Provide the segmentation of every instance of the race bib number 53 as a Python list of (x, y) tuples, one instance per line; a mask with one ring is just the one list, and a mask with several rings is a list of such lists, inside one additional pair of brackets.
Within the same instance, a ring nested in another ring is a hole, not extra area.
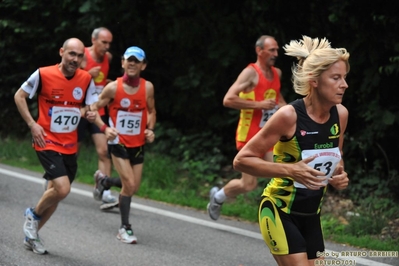
[(51, 116), (50, 132), (61, 133), (68, 133), (74, 131), (77, 127), (79, 123), (81, 115), (80, 110), (79, 108), (69, 107), (64, 107), (54, 106), (52, 107)]
[[(331, 178), (336, 167), (341, 159), (341, 155), (340, 151), (338, 147), (335, 148), (315, 150), (302, 150), (302, 159), (304, 159), (316, 155), (316, 158), (312, 161), (307, 164), (317, 170), (325, 173), (324, 177)], [(307, 188), (304, 185), (294, 181), (294, 186), (300, 188)], [(328, 183), (327, 179), (324, 183)]]

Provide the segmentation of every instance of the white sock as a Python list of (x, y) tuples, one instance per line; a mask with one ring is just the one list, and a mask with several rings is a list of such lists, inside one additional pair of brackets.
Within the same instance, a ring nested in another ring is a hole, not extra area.
[(217, 192), (215, 194), (215, 196), (214, 196), (217, 203), (223, 203), (226, 199), (227, 197), (224, 191), (224, 188), (221, 189)]
[(105, 198), (109, 195), (111, 195), (111, 191), (109, 190), (104, 190), (102, 198), (105, 199), (107, 199)]

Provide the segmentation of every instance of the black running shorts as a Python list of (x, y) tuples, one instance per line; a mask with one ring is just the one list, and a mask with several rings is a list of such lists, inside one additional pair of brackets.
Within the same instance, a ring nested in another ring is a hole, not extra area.
[(43, 167), (45, 171), (44, 178), (48, 180), (52, 180), (62, 176), (68, 176), (70, 183), (72, 183), (76, 175), (77, 171), (77, 154), (62, 154), (54, 151), (48, 150), (42, 151), (36, 151), (39, 160)]
[(111, 154), (118, 158), (129, 159), (131, 165), (143, 164), (144, 160), (144, 146), (136, 147), (132, 148), (128, 148), (123, 145), (119, 144), (109, 144), (108, 147), (109, 154)]

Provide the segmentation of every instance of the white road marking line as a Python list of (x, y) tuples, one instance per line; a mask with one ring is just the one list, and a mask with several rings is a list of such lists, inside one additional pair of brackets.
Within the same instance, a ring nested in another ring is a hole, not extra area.
[[(131, 208), (132, 208), (152, 213), (188, 222), (216, 229), (225, 231), (236, 234), (261, 240), (263, 241), (263, 238), (261, 234), (227, 225), (219, 224), (215, 222), (203, 220), (189, 216), (176, 213), (140, 204), (135, 203), (131, 203)], [(331, 258), (331, 260), (335, 259), (343, 261), (353, 261), (357, 264), (368, 266), (394, 266), (392, 265), (378, 262), (366, 259), (362, 257), (354, 256), (348, 256), (335, 258), (330, 256), (326, 258), (327, 260)], [(28, 181), (36, 183), (43, 184), (44, 180), (39, 178), (23, 174), (0, 168), (0, 173), (5, 175), (14, 177)], [(92, 198), (92, 192), (87, 191), (72, 187), (70, 192), (80, 195)], [(334, 251), (330, 250), (325, 250), (325, 254), (341, 254), (341, 252)]]

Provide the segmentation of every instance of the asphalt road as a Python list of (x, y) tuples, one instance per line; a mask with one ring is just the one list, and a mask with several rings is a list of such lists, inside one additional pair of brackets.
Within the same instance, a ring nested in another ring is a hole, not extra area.
[[(116, 237), (120, 222), (119, 209), (106, 212), (99, 211), (99, 203), (92, 198), (92, 186), (75, 183), (69, 196), (59, 204), (57, 211), (40, 232), (49, 255), (38, 255), (24, 249), (22, 227), (24, 220), (23, 214), (25, 209), (35, 204), (43, 192), (43, 180), (40, 173), (27, 171), (0, 164), (0, 265), (10, 266), (23, 265), (75, 265), (84, 266), (99, 265), (172, 266), (244, 266), (277, 265), (265, 245), (259, 232), (258, 225), (240, 221), (221, 218), (216, 222), (210, 220), (206, 212), (194, 210), (135, 197), (132, 200), (130, 220), (138, 240), (138, 245), (130, 245), (119, 242)], [(369, 252), (331, 243), (326, 243), (327, 262), (336, 263), (326, 265), (346, 265), (399, 266), (398, 251), (393, 251), (395, 256), (371, 257)], [(332, 256), (339, 255), (337, 259)]]

